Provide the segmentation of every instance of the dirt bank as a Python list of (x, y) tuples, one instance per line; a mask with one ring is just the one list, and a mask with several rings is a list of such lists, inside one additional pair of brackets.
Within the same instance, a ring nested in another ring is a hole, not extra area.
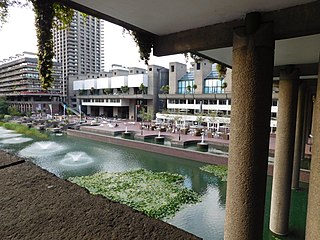
[(198, 238), (173, 226), (158, 220), (152, 219), (124, 205), (110, 201), (104, 197), (90, 195), (86, 190), (81, 188), (76, 185), (61, 179), (29, 162), (24, 162), (19, 158), (2, 151), (0, 151), (0, 239), (72, 239), (113, 239), (117, 240), (130, 239), (168, 239), (172, 240), (181, 239), (185, 240)]

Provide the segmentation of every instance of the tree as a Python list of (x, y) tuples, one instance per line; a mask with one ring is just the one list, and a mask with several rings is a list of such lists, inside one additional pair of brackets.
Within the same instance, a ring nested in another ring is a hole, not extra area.
[(9, 105), (7, 101), (6, 97), (0, 97), (0, 114), (6, 114), (8, 113), (8, 109)]
[(21, 116), (21, 114), (17, 108), (18, 107), (11, 106), (13, 107), (9, 106), (11, 107), (8, 107), (8, 111), (9, 115), (14, 116)]
[(103, 93), (107, 95), (112, 93), (114, 91), (110, 88), (105, 88), (107, 89), (103, 89)]
[(94, 95), (95, 91), (95, 88), (93, 87), (91, 87), (90, 92), (91, 95)]
[(169, 85), (163, 85), (162, 87), (161, 85), (160, 91), (164, 92), (162, 93), (165, 94), (165, 100), (164, 109), (167, 109), (167, 94), (168, 94), (170, 89)]
[(142, 83), (141, 84), (139, 87), (139, 91), (140, 89), (141, 94), (145, 94), (147, 89), (145, 85)]
[(198, 127), (200, 124), (201, 126), (204, 121), (204, 119), (201, 113), (199, 115), (198, 113), (196, 120), (198, 124)]
[(145, 110), (147, 109), (143, 107), (140, 109), (140, 113), (142, 121), (149, 121), (149, 123), (152, 119), (153, 114), (152, 110), (148, 109), (148, 111)]
[(193, 95), (193, 100), (194, 98), (194, 93), (197, 88), (197, 85), (195, 84), (193, 84), (192, 88), (189, 84), (186, 88), (186, 90), (188, 93), (192, 93)]
[(130, 92), (129, 91), (129, 87), (127, 86), (121, 86), (121, 90), (122, 94)]

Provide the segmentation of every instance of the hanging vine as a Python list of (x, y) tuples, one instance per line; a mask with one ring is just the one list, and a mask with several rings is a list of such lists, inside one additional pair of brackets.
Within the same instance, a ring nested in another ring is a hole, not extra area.
[(216, 64), (216, 69), (218, 73), (218, 77), (220, 80), (222, 84), (221, 83), (221, 88), (225, 88), (227, 87), (227, 83), (225, 82), (223, 82), (223, 81), (226, 76), (227, 71), (227, 67), (221, 64), (216, 63), (218, 64)]
[(140, 32), (129, 30), (125, 28), (123, 28), (123, 34), (127, 33), (132, 37), (136, 44), (139, 48), (140, 59), (143, 60), (147, 66), (150, 59), (150, 57), (151, 51), (153, 47), (154, 39), (152, 35), (147, 33)]
[(48, 0), (44, 1), (40, 0), (32, 0), (33, 7), (35, 14), (35, 22), (37, 38), (38, 52), (38, 64), (39, 76), (42, 88), (47, 91), (52, 85), (54, 79), (52, 75), (53, 59), (54, 55), (53, 46), (53, 35), (52, 33), (54, 17), (53, 0)]
[(38, 51), (38, 64), (39, 76), (42, 88), (45, 90), (51, 89), (54, 79), (52, 73), (54, 53), (53, 46), (53, 27), (56, 27), (60, 29), (65, 28), (71, 23), (73, 17), (74, 11), (71, 9), (57, 3), (53, 0), (30, 0), (33, 6), (35, 14), (35, 23), (37, 35)]

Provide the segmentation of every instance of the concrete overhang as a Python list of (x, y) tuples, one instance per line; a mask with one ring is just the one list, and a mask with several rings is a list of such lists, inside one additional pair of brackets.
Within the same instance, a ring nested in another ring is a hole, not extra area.
[(164, 0), (160, 1), (140, 0), (133, 1), (121, 0), (97, 0), (93, 1), (81, 0), (59, 0), (76, 9), (133, 30), (152, 34), (156, 40), (154, 46), (154, 55), (159, 56), (188, 52), (194, 52), (199, 53), (206, 57), (232, 66), (232, 52), (233, 30), (244, 25), (244, 18), (247, 13), (258, 11), (262, 13), (262, 22), (274, 22), (275, 51), (275, 66), (303, 64), (314, 64), (319, 62), (320, 42), (320, 1), (304, 0), (245, 0), (241, 1), (227, 0), (223, 1), (215, 0), (203, 0), (199, 1), (189, 0)]

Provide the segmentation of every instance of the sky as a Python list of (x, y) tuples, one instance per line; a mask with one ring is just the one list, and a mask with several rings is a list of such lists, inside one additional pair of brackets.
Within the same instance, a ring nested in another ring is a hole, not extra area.
[[(30, 7), (24, 8), (10, 8), (8, 21), (0, 30), (0, 60), (22, 53), (24, 51), (37, 53), (37, 49), (36, 34), (34, 24), (34, 14)], [(127, 34), (123, 34), (123, 28), (108, 22), (104, 22), (105, 27), (104, 32), (105, 46), (104, 44), (105, 54), (104, 58), (105, 62), (105, 70), (109, 70), (112, 64), (118, 64), (127, 67), (139, 67), (146, 68), (144, 62), (140, 60), (139, 51), (131, 36)], [(163, 57), (159, 57), (151, 56), (149, 63), (169, 68), (169, 62), (176, 62), (187, 63), (184, 55), (180, 54), (178, 55), (174, 55)]]

